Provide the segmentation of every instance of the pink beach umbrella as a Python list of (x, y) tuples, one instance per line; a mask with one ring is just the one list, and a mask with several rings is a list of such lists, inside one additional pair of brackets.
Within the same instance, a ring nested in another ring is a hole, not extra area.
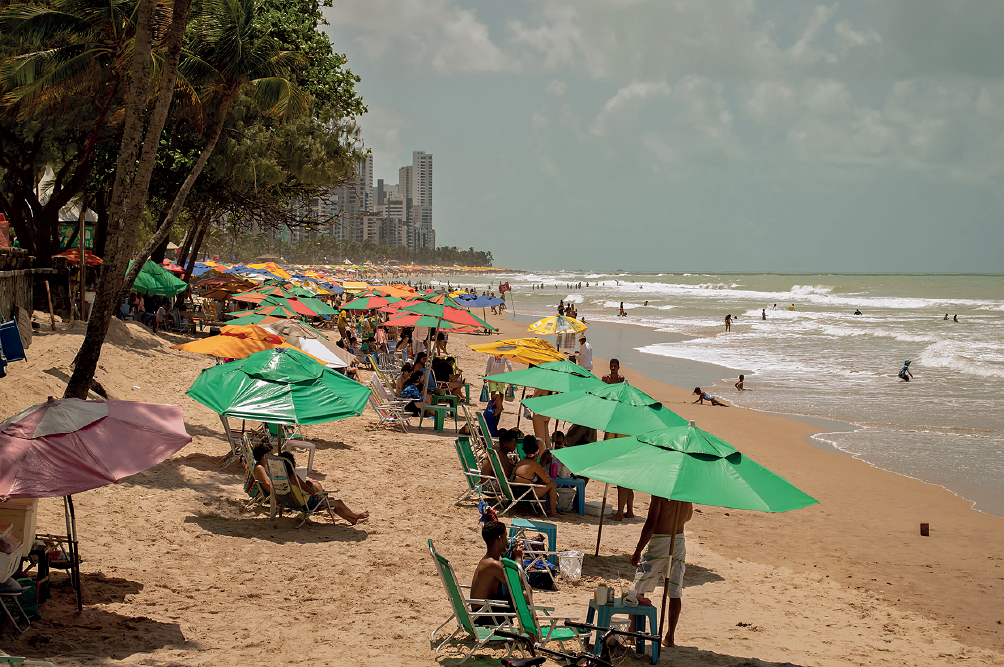
[(78, 610), (81, 606), (75, 519), (71, 495), (110, 484), (148, 469), (171, 456), (192, 440), (186, 431), (180, 406), (126, 401), (86, 401), (78, 399), (52, 399), (47, 402), (29, 407), (0, 424), (0, 499), (54, 497), (63, 496), (67, 514), (67, 529), (74, 586), (77, 590)]

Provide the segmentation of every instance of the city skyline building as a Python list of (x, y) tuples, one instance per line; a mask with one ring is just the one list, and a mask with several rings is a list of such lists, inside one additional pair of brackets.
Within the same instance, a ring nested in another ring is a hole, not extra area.
[(312, 200), (309, 204), (301, 202), (298, 209), (299, 218), (313, 222), (314, 228), (305, 234), (310, 238), (325, 235), (336, 239), (406, 247), (411, 250), (436, 248), (436, 239), (433, 220), (433, 155), (424, 151), (412, 151), (412, 164), (401, 166), (398, 171), (399, 183), (392, 185), (385, 183), (384, 179), (377, 179), (374, 186), (374, 161), (372, 153), (368, 153), (359, 162), (353, 176), (342, 184), (328, 188), (325, 194)]

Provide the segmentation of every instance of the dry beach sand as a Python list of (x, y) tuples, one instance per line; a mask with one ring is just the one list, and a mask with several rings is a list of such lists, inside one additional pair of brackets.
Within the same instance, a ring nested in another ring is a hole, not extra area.
[[(316, 446), (315, 477), (353, 508), (370, 510), (370, 523), (355, 527), (321, 518), (299, 530), (297, 519), (244, 511), (240, 466), (221, 471), (214, 461), (228, 450), (217, 415), (183, 395), (209, 358), (168, 349), (183, 338), (115, 321), (96, 376), (111, 398), (182, 404), (192, 443), (168, 461), (120, 484), (75, 495), (83, 564), (84, 610), (78, 614), (70, 589), (58, 584), (29, 631), (17, 636), (9, 625), (0, 630), (0, 650), (65, 665), (355, 665), (435, 665), (428, 634), (451, 613), (425, 544), (431, 537), (466, 584), (484, 550), (473, 507), (453, 505), (464, 484), (458, 471), (451, 422), (442, 436), (426, 426), (409, 435), (375, 427), (373, 414), (303, 429)], [(631, 382), (820, 499), (819, 505), (786, 514), (771, 515), (703, 507), (688, 526), (688, 569), (678, 649), (664, 649), (661, 664), (692, 666), (729, 665), (749, 660), (802, 665), (1004, 665), (1004, 519), (982, 514), (943, 489), (878, 470), (848, 456), (815, 448), (806, 441), (814, 428), (805, 422), (738, 409), (691, 405), (688, 392), (625, 371)], [(559, 548), (586, 552), (582, 582), (563, 584), (559, 592), (535, 592), (535, 601), (583, 618), (594, 586), (632, 576), (628, 559), (641, 529), (648, 498), (639, 493), (636, 519), (605, 525), (599, 559), (593, 557), (597, 517), (565, 515), (558, 519)], [(7, 416), (50, 395), (61, 396), (84, 327), (63, 325), (51, 334), (46, 317), (25, 362), (12, 363), (0, 385), (0, 415)], [(453, 334), (449, 343), (470, 380), (482, 374), (486, 358), (463, 347), (485, 338)], [(64, 522), (58, 499), (41, 500), (38, 531), (59, 532)], [(468, 664), (498, 665), (499, 652), (485, 651)], [(500, 322), (504, 334), (521, 336), (526, 325)], [(599, 501), (603, 485), (590, 483), (587, 498)], [(455, 664), (458, 652), (438, 656), (439, 665)], [(919, 537), (919, 522), (931, 523), (931, 537)], [(658, 378), (685, 387), (688, 378)]]

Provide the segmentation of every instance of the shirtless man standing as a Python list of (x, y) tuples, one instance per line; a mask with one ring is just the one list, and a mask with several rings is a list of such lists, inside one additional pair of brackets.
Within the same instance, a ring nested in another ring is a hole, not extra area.
[[(665, 574), (669, 560), (669, 552), (672, 535), (676, 535), (670, 573), (664, 584), (669, 598), (668, 630), (663, 642), (664, 646), (675, 646), (675, 632), (682, 609), (682, 590), (686, 554), (684, 526), (693, 516), (693, 503), (670, 500), (652, 495), (649, 512), (636, 549), (631, 558), (631, 563), (637, 567), (633, 590), (643, 604), (652, 604), (641, 597), (653, 591)], [(648, 548), (642, 559), (642, 552), (647, 544)]]
[[(610, 516), (611, 520), (621, 521), (625, 518), (631, 518), (635, 517), (633, 510), (634, 490), (618, 486), (617, 488), (618, 502), (618, 508), (617, 512)], [(615, 358), (609, 361), (610, 373), (602, 378), (603, 382), (610, 384), (614, 384), (626, 382), (626, 378), (619, 374), (619, 360)], [(604, 438), (604, 440), (619, 436), (607, 433)]]
[[(506, 593), (504, 568), (500, 560), (505, 552), (507, 544), (506, 525), (499, 521), (493, 509), (487, 508), (482, 518), (482, 537), (486, 544), (486, 552), (476, 567), (471, 586), (471, 599), (503, 601), (509, 603), (510, 607), (493, 606), (493, 610), (503, 613), (511, 610), (511, 597)], [(505, 618), (496, 619), (491, 616), (480, 616), (473, 619), (475, 625), (498, 626)], [(521, 547), (517, 545), (514, 550), (514, 559), (522, 563)], [(472, 605), (472, 611), (476, 611), (478, 605)]]

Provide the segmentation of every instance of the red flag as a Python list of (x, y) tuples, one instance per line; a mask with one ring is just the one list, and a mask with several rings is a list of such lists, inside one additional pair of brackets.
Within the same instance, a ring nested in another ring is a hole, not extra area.
[(505, 283), (500, 285), (499, 288), (499, 293), (503, 293), (507, 291), (511, 291), (511, 287), (509, 285), (508, 281)]

